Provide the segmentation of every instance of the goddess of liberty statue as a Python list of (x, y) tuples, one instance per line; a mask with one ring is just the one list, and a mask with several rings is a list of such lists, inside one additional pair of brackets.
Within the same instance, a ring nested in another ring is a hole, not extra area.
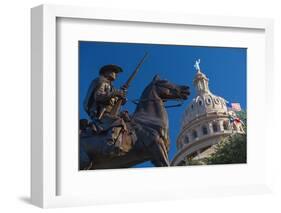
[(198, 73), (199, 71), (200, 73), (200, 68), (199, 63), (200, 65), (200, 59), (198, 59), (197, 61), (196, 59), (194, 66)]

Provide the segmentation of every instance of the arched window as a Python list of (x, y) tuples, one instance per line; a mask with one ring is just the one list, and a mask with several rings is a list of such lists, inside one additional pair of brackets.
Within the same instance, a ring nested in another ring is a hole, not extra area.
[(189, 143), (189, 137), (187, 135), (185, 138), (185, 142), (184, 140), (185, 144), (187, 144)]
[(224, 121), (223, 124), (223, 126), (224, 130), (228, 130), (229, 128), (229, 122), (228, 121)]
[(215, 98), (214, 102), (217, 104), (221, 103), (220, 102), (219, 98)]
[(197, 131), (195, 129), (192, 133), (194, 139), (196, 139), (198, 136)]
[(209, 105), (211, 104), (211, 98), (209, 97), (208, 96), (205, 100), (206, 104)]
[(218, 132), (218, 124), (215, 122), (214, 121), (212, 125), (213, 127), (213, 132)]
[(206, 126), (204, 126), (203, 125), (202, 130), (203, 135), (207, 135), (208, 134), (208, 130)]

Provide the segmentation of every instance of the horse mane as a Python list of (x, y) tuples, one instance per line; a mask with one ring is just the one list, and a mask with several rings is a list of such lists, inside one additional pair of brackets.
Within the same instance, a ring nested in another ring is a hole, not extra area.
[(141, 95), (139, 100), (140, 100), (136, 107), (135, 112), (136, 114), (140, 109), (141, 108), (142, 108), (144, 104), (145, 103), (141, 101), (147, 99), (148, 99), (150, 94), (151, 94), (152, 90), (153, 85), (154, 87), (154, 82), (152, 82), (146, 86)]
[(140, 97), (139, 103), (138, 103), (135, 111), (132, 117), (134, 121), (138, 122), (136, 123), (141, 123), (153, 126), (168, 128), (168, 122), (167, 113), (162, 103), (158, 103), (162, 100), (160, 98), (153, 88), (151, 88), (155, 86), (155, 79), (153, 79), (153, 81), (149, 84), (146, 87), (142, 93)]

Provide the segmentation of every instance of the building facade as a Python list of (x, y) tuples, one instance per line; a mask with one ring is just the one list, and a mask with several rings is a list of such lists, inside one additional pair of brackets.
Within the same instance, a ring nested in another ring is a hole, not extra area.
[(196, 90), (196, 97), (191, 102), (184, 112), (181, 129), (177, 139), (177, 152), (171, 163), (172, 166), (187, 165), (189, 160), (198, 160), (210, 156), (215, 151), (214, 146), (224, 138), (232, 134), (238, 133), (241, 134), (245, 134), (241, 123), (231, 122), (230, 118), (236, 118), (236, 113), (227, 107), (227, 101), (223, 98), (212, 93), (209, 88), (209, 80), (206, 76), (200, 69), (199, 65), (200, 61), (197, 61), (195, 65), (197, 72), (193, 81), (193, 84)]

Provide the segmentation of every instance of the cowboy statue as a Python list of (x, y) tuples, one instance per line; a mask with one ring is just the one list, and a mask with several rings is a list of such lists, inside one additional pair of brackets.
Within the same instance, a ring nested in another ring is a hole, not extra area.
[(93, 134), (93, 135), (100, 136), (101, 143), (105, 142), (106, 144), (104, 152), (105, 155), (117, 155), (126, 150), (126, 146), (122, 142), (129, 135), (133, 134), (127, 126), (130, 126), (130, 118), (127, 110), (120, 113), (121, 106), (125, 104), (127, 100), (126, 97), (127, 90), (143, 63), (148, 54), (145, 55), (123, 86), (119, 89), (113, 88), (113, 83), (119, 73), (123, 72), (122, 68), (117, 65), (110, 64), (102, 67), (99, 71), (99, 76), (91, 82), (85, 99), (83, 105), (84, 105), (84, 109), (92, 120), (89, 122), (85, 119), (80, 120), (80, 132), (85, 136)]
[(120, 116), (119, 111), (114, 113), (112, 112), (114, 111), (119, 100), (123, 106), (126, 102), (126, 87), (119, 90), (114, 88), (112, 84), (116, 78), (118, 74), (122, 72), (122, 68), (116, 65), (109, 64), (102, 67), (99, 72), (99, 77), (93, 80), (91, 83), (84, 101), (84, 108), (87, 113), (91, 119), (91, 123), (92, 131), (96, 134), (106, 133), (105, 141), (110, 145), (114, 146), (118, 140), (121, 140), (120, 136), (121, 132), (126, 130), (126, 125), (124, 121), (124, 116)]

